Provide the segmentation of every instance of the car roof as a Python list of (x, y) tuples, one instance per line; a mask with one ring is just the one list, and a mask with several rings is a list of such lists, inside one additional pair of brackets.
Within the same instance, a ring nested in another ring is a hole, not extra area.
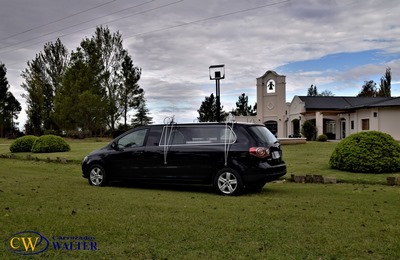
[[(198, 126), (217, 125), (224, 125), (228, 124), (229, 125), (233, 124), (237, 125), (258, 126), (265, 126), (262, 124), (257, 123), (241, 122), (198, 122), (194, 123), (174, 123), (171, 125), (178, 126)], [(151, 124), (153, 125), (148, 125), (151, 126), (167, 126), (172, 124)]]

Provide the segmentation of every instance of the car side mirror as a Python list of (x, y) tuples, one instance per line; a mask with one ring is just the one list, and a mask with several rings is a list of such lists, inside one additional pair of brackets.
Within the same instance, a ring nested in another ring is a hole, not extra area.
[(118, 146), (117, 141), (116, 143), (115, 141), (111, 143), (111, 148), (117, 151), (119, 151), (120, 150)]

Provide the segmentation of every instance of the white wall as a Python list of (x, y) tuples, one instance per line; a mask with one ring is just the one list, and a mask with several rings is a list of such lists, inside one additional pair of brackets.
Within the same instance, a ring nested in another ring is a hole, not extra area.
[(378, 130), (386, 133), (392, 136), (395, 140), (400, 140), (400, 108), (396, 107), (397, 108), (380, 108), (376, 111), (378, 112), (377, 118), (379, 122), (379, 128)]

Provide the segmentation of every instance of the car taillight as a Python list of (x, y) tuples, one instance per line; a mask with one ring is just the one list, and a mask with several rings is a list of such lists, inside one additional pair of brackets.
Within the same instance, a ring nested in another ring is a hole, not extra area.
[(267, 148), (263, 147), (250, 147), (249, 149), (249, 153), (254, 156), (261, 158), (265, 158), (269, 156), (269, 150)]

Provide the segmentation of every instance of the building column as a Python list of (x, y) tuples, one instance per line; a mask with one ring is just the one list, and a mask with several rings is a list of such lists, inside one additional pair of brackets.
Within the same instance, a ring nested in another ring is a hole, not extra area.
[(317, 137), (322, 134), (323, 134), (323, 115), (320, 111), (316, 112), (315, 116), (316, 120), (317, 136)]

